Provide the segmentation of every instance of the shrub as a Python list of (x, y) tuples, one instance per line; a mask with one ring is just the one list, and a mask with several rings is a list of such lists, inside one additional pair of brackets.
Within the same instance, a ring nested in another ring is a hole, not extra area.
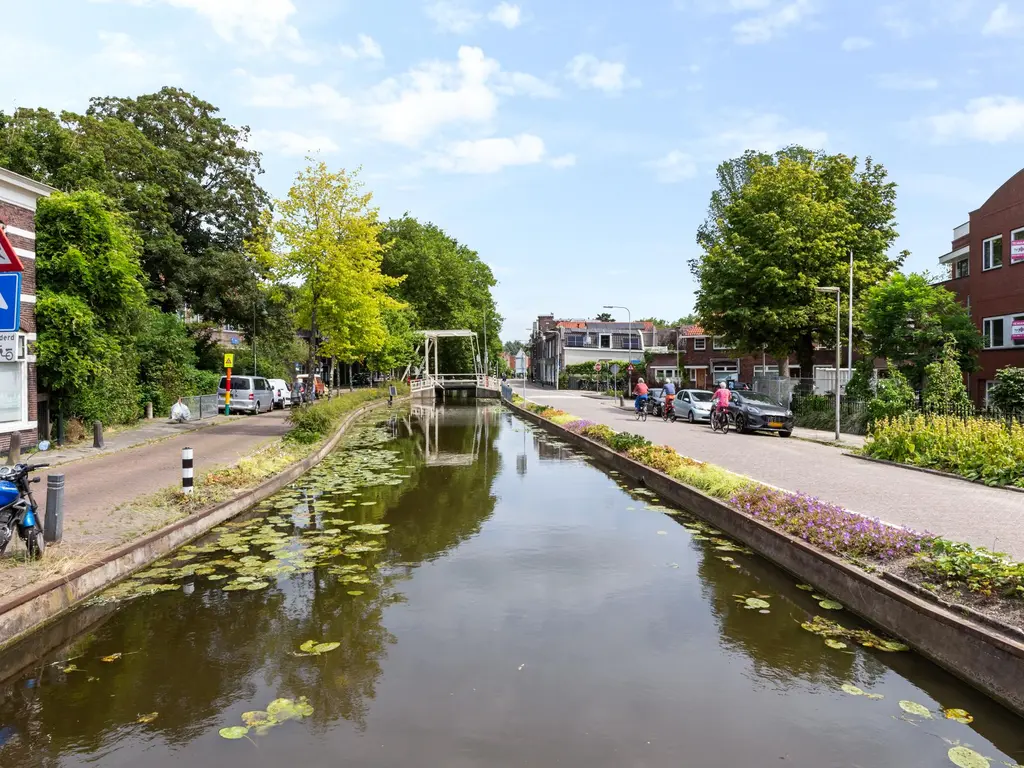
[(869, 401), (868, 409), (872, 423), (881, 419), (897, 417), (914, 409), (916, 402), (916, 397), (905, 376), (890, 363), (890, 376), (878, 382), (876, 396)]
[(650, 446), (650, 441), (641, 436), (626, 432), (614, 433), (608, 443), (609, 447), (613, 450), (620, 453), (627, 453), (631, 448)]
[[(387, 397), (387, 389), (362, 389), (336, 396), (330, 400), (321, 400), (314, 403), (291, 408), (288, 419), (292, 427), (286, 436), (287, 440), (302, 444), (315, 443), (328, 435), (345, 414), (372, 400), (381, 399)], [(398, 385), (399, 392), (406, 390), (405, 385)]]
[(998, 371), (995, 378), (996, 382), (990, 394), (990, 402), (994, 407), (1007, 414), (1015, 413), (1017, 414), (1024, 413), (1024, 368), (1007, 367)]
[(951, 542), (939, 539), (935, 541), (930, 549), (920, 553), (910, 568), (917, 571), (929, 579), (940, 582), (951, 589), (961, 583), (971, 591), (989, 597), (1011, 597), (1024, 600), (1024, 564), (1008, 561), (1003, 554), (990, 552), (983, 548), (974, 549), (968, 544)]
[(942, 359), (925, 366), (925, 383), (923, 391), (923, 402), (925, 409), (931, 412), (945, 414), (970, 412), (973, 408), (964, 383), (963, 373), (959, 365), (959, 356), (955, 342), (946, 342)]
[(868, 402), (874, 396), (873, 383), (873, 360), (862, 359), (854, 363), (854, 369), (844, 391), (845, 397), (852, 401)]
[(882, 420), (873, 426), (872, 438), (865, 447), (865, 454), (874, 458), (946, 471), (991, 485), (1016, 485), (1024, 487), (1024, 430), (1017, 428), (1009, 429), (999, 421), (974, 417), (966, 419), (956, 417), (917, 414)]
[(670, 476), (705, 493), (710, 496), (725, 500), (731, 499), (735, 494), (747, 488), (759, 486), (748, 479), (735, 474), (714, 465), (687, 460), (669, 472)]
[(862, 557), (885, 561), (902, 558), (918, 551), (932, 541), (932, 536), (896, 527), (852, 513), (836, 506), (805, 495), (764, 488), (750, 488), (739, 493), (730, 501), (738, 508), (758, 519), (827, 551), (851, 557)]
[(632, 459), (652, 468), (668, 474), (673, 470), (685, 463), (698, 464), (690, 459), (684, 458), (672, 448), (664, 445), (660, 446), (649, 445), (633, 447), (627, 451), (627, 455)]
[(594, 424), (583, 429), (582, 434), (587, 437), (608, 446), (616, 433), (608, 426), (601, 424)]
[(582, 434), (584, 430), (595, 425), (595, 422), (582, 419), (575, 419), (575, 420), (568, 422), (563, 425), (567, 430), (576, 434)]

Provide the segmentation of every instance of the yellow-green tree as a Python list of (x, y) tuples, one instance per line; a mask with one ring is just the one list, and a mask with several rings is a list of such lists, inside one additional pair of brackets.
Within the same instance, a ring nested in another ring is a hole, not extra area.
[(286, 198), (278, 203), (278, 217), (274, 224), (276, 257), (273, 261), (280, 277), (299, 281), (302, 285), (299, 313), (300, 321), (311, 330), (310, 371), (319, 356), (331, 356), (350, 363), (382, 349), (387, 344), (388, 332), (384, 317), (385, 311), (402, 308), (403, 304), (387, 293), (401, 281), (381, 273), (383, 250), (379, 237), (381, 226), (371, 195), (358, 180), (358, 172), (331, 171), (324, 162), (311, 164), (298, 175)]

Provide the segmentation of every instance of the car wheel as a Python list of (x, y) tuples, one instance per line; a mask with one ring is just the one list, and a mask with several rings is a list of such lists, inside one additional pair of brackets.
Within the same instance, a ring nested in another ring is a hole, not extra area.
[(744, 434), (747, 430), (745, 417), (741, 413), (735, 417), (735, 429), (737, 433)]
[(687, 419), (689, 423), (691, 425), (696, 423), (696, 419), (693, 410), (690, 410), (687, 415)]
[(778, 434), (781, 436), (779, 437), (788, 438), (792, 436), (792, 431), (780, 431)]

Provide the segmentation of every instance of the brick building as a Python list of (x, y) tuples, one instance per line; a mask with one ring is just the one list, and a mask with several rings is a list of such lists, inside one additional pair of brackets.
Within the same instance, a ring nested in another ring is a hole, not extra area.
[(946, 278), (942, 285), (954, 292), (965, 306), (984, 338), (985, 348), (979, 355), (980, 370), (968, 376), (968, 388), (972, 398), (979, 406), (984, 404), (998, 370), (1005, 367), (1024, 367), (1024, 170), (1021, 170), (996, 190), (982, 206), (969, 214), (969, 221), (954, 229), (951, 251), (939, 258)]
[(35, 249), (35, 212), (38, 199), (51, 193), (51, 188), (0, 167), (0, 223), (15, 253), (23, 265), (20, 305), (20, 324), (14, 336), (5, 340), (5, 350), (13, 349), (13, 353), (0, 356), (0, 451), (7, 451), (13, 432), (22, 433), (22, 446), (31, 445), (38, 440), (39, 407), (34, 349), (36, 338), (35, 308), (36, 294)]

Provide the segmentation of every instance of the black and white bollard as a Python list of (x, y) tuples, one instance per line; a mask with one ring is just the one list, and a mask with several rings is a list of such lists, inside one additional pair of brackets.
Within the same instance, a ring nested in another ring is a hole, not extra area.
[(182, 449), (182, 493), (187, 495), (193, 493), (193, 482), (194, 478), (193, 471), (193, 448), (187, 447)]
[(44, 541), (48, 543), (56, 543), (61, 541), (62, 537), (63, 511), (63, 501), (65, 482), (65, 476), (61, 473), (47, 475), (47, 485), (46, 508), (44, 520)]

